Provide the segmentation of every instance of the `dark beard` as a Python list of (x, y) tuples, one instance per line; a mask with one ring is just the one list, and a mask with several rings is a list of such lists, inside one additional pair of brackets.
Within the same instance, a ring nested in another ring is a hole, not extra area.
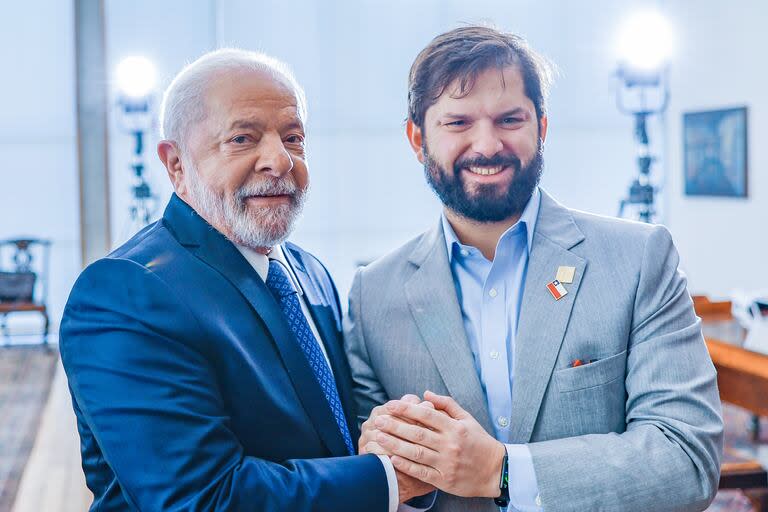
[[(497, 155), (491, 158), (457, 159), (451, 173), (442, 168), (430, 154), (425, 144), (422, 148), (425, 156), (424, 171), (429, 184), (446, 207), (465, 218), (479, 222), (497, 222), (521, 215), (541, 177), (543, 168), (543, 145), (539, 138), (537, 150), (530, 162), (523, 166), (517, 157)], [(500, 190), (494, 185), (479, 186), (471, 196), (467, 192), (462, 176), (461, 168), (471, 166), (494, 166), (513, 167), (514, 175), (507, 190)]]

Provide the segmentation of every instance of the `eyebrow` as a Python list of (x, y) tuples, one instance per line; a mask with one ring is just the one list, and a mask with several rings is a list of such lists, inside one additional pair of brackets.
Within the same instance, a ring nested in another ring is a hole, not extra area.
[[(500, 118), (511, 116), (520, 115), (527, 117), (531, 114), (528, 110), (523, 107), (517, 107), (503, 112), (499, 115), (495, 117)], [(467, 119), (473, 116), (470, 114), (461, 114), (457, 113), (447, 112), (441, 116), (441, 118), (460, 119)]]
[[(264, 123), (258, 121), (242, 119), (244, 120), (236, 120), (231, 123), (227, 129), (227, 132), (237, 129), (246, 129), (258, 131), (263, 131), (265, 127)], [(303, 131), (303, 125), (298, 121), (292, 121), (281, 127), (283, 130), (288, 129), (299, 129)]]
[(466, 114), (451, 113), (449, 112), (444, 114), (440, 117), (444, 118), (463, 119), (470, 117), (470, 115)]
[(295, 120), (288, 123), (281, 128), (289, 130), (297, 129), (302, 131), (303, 132), (304, 131), (304, 127), (302, 123), (299, 120)]
[(522, 107), (518, 107), (504, 112), (497, 117), (501, 118), (511, 116), (515, 116), (520, 115), (524, 116), (526, 119), (530, 116), (530, 112), (526, 109)]

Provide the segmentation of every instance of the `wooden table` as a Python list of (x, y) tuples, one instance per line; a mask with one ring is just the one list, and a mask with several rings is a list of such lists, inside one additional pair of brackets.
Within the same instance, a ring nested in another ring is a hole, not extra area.
[[(741, 407), (757, 415), (768, 416), (768, 356), (745, 349), (740, 346), (744, 339), (744, 332), (724, 308), (711, 310), (709, 315), (702, 314), (697, 307), (697, 311), (702, 318), (706, 344), (713, 362), (718, 372), (717, 379), (721, 400)], [(742, 462), (727, 462), (722, 464), (719, 489), (741, 489), (750, 500), (754, 508), (757, 512), (768, 510), (768, 473), (757, 460), (746, 460)], [(759, 418), (755, 415), (752, 432), (753, 440), (757, 443), (759, 435)]]
[(761, 416), (768, 416), (768, 355), (763, 354), (744, 349), (736, 345), (712, 338), (707, 338), (706, 343), (711, 357), (718, 372), (718, 384), (722, 400), (739, 406)]

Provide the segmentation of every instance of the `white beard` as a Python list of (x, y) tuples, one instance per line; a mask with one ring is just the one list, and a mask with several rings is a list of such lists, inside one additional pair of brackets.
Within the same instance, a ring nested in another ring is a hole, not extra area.
[[(235, 197), (226, 197), (222, 194), (217, 194), (204, 183), (195, 169), (187, 165), (187, 183), (194, 209), (212, 225), (226, 228), (225, 236), (235, 243), (253, 249), (274, 247), (287, 239), (301, 215), (307, 194), (307, 188), (299, 189), (290, 178), (263, 178), (257, 183), (245, 185), (237, 190)], [(289, 195), (293, 198), (290, 203), (271, 207), (255, 207), (246, 203), (245, 198), (252, 195)]]

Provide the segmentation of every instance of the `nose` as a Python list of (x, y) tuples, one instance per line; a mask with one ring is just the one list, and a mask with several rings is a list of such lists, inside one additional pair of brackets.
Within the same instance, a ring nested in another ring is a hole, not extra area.
[(279, 134), (264, 134), (262, 137), (259, 157), (255, 166), (256, 171), (262, 173), (267, 173), (275, 177), (281, 177), (289, 173), (293, 169), (294, 165), (293, 159), (291, 155), (286, 149), (283, 143), (282, 138)]
[(479, 123), (474, 128), (473, 132), (473, 137), (471, 149), (475, 155), (490, 158), (503, 151), (503, 143), (501, 138), (497, 132), (496, 127), (491, 123)]

